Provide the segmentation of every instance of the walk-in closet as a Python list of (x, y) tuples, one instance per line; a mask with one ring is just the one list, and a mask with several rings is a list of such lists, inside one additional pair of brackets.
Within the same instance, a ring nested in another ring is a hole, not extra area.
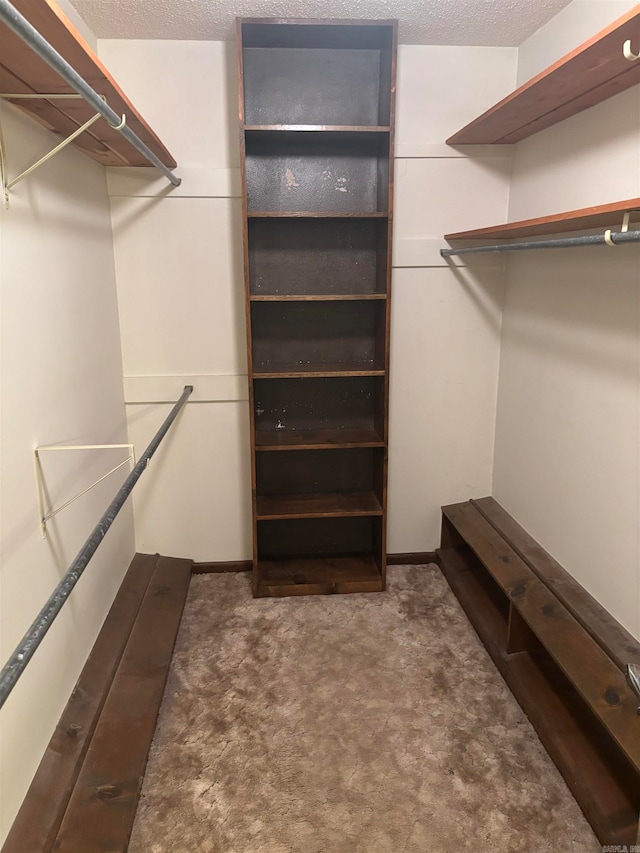
[(140, 3), (135, 0), (0, 0), (0, 848), (3, 853), (460, 853), (640, 851), (640, 4), (631, 0), (461, 0), (455, 3), (364, 0), (356, 7), (337, 0)]

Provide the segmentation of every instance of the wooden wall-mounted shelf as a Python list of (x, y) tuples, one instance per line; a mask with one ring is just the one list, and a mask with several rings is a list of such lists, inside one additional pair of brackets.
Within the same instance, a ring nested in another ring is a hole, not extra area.
[(640, 61), (632, 62), (624, 58), (622, 51), (623, 43), (630, 39), (634, 50), (640, 50), (640, 4), (512, 93), (448, 139), (447, 144), (511, 144), (526, 138), (633, 86), (640, 83)]
[(484, 240), (490, 238), (501, 239), (530, 237), (600, 228), (612, 228), (620, 226), (624, 213), (631, 211), (640, 211), (640, 197), (612, 203), (569, 211), (557, 214), (477, 229), (445, 234), (446, 241), (477, 239)]
[[(176, 161), (125, 95), (89, 46), (52, 0), (13, 0), (13, 5), (95, 91), (105, 96), (110, 107), (119, 114), (126, 114), (127, 125), (168, 168), (175, 168)], [(0, 92), (22, 94), (42, 93), (73, 94), (74, 90), (69, 87), (50, 66), (4, 24), (0, 24)], [(88, 130), (77, 137), (73, 144), (89, 156), (106, 166), (149, 166), (148, 162), (128, 140), (101, 118)], [(41, 100), (21, 100), (9, 101), (28, 113), (40, 123), (57, 134), (67, 137), (95, 114), (94, 108), (83, 100), (57, 100), (49, 98)]]

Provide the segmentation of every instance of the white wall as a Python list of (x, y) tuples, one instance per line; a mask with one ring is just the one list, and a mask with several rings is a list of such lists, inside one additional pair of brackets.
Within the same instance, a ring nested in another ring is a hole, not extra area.
[[(531, 253), (509, 256), (502, 343), (495, 456), (494, 495), (621, 623), (640, 637), (640, 248), (628, 246)], [(636, 87), (515, 145), (509, 219), (520, 219), (640, 196), (640, 90)], [(634, 4), (576, 0), (544, 28), (544, 40), (537, 34), (520, 48), (520, 66), (538, 71), (540, 60), (552, 62)], [(589, 20), (590, 34), (572, 29), (576, 21)]]
[[(251, 557), (249, 452), (236, 109), (235, 44), (201, 42), (100, 41), (99, 54), (177, 158), (184, 186), (170, 192), (153, 173), (144, 178), (127, 170), (109, 170), (129, 431), (132, 441), (143, 445), (162, 414), (147, 403), (175, 399), (185, 381), (194, 381), (196, 394), (184, 413), (183, 425), (167, 444), (139, 490), (135, 507), (138, 548), (188, 556), (198, 561), (244, 560)], [(502, 272), (499, 266), (448, 268), (438, 254), (444, 232), (483, 224), (485, 216), (502, 222), (507, 214), (510, 150), (482, 147), (464, 152), (446, 148), (445, 138), (515, 86), (516, 50), (507, 49), (401, 46), (399, 56), (396, 200), (392, 349), (389, 550), (396, 553), (432, 549), (438, 544), (440, 504), (490, 491), (497, 382)], [(440, 85), (447, 78), (447, 97)], [(149, 197), (163, 191), (162, 200)]]
[[(122, 373), (109, 212), (104, 169), (75, 150), (67, 149), (13, 189), (10, 210), (0, 212), (0, 403), (0, 657), (4, 663), (32, 622), (88, 536), (124, 477), (122, 470), (49, 522), (47, 539), (40, 537), (34, 473), (34, 447), (46, 444), (120, 443), (127, 440), (123, 400)], [(0, 842), (4, 839), (134, 552), (132, 509), (125, 507), (0, 713)], [(42, 458), (49, 506), (59, 506), (127, 455), (122, 451), (48, 454)], [(0, 104), (0, 118), (7, 151), (9, 176), (13, 177), (56, 143), (56, 138), (12, 107)]]
[(507, 218), (511, 147), (478, 146), (455, 150), (443, 144), (446, 138), (513, 88), (515, 81), (516, 50), (508, 49), (402, 45), (399, 49), (392, 317), (388, 551), (392, 553), (432, 550), (439, 545), (441, 505), (490, 493), (491, 486), (503, 281), (501, 260), (477, 258), (467, 267), (461, 259), (449, 264), (439, 257), (443, 234)]
[(574, 0), (545, 25), (524, 42), (519, 48), (517, 81), (520, 86), (603, 29), (637, 5), (637, 0)]

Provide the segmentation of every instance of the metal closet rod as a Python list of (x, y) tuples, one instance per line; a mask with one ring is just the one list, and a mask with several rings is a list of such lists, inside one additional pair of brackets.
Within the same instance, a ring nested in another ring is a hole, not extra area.
[(543, 249), (568, 248), (590, 245), (614, 245), (640, 242), (640, 231), (625, 231), (600, 234), (536, 241), (500, 244), (484, 246), (444, 249), (440, 249), (441, 257), (449, 257), (470, 254), (509, 252)]
[(182, 394), (158, 431), (91, 533), (81, 550), (15, 650), (0, 673), (0, 708), (1, 708), (66, 601), (115, 519), (156, 450), (193, 390), (193, 386), (185, 386)]
[(47, 63), (79, 94), (117, 130), (152, 164), (161, 171), (174, 186), (179, 186), (181, 181), (148, 147), (126, 124), (122, 127), (122, 117), (106, 104), (101, 97), (18, 11), (8, 0), (0, 0), (0, 19)]

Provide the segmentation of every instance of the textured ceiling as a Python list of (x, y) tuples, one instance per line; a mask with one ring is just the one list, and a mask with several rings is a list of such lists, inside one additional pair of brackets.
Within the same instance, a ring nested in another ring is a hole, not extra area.
[(97, 38), (134, 39), (177, 39), (230, 40), (234, 38), (234, 17), (331, 18), (397, 18), (399, 22), (399, 41), (406, 44), (517, 46), (568, 4), (571, 0), (70, 0)]

